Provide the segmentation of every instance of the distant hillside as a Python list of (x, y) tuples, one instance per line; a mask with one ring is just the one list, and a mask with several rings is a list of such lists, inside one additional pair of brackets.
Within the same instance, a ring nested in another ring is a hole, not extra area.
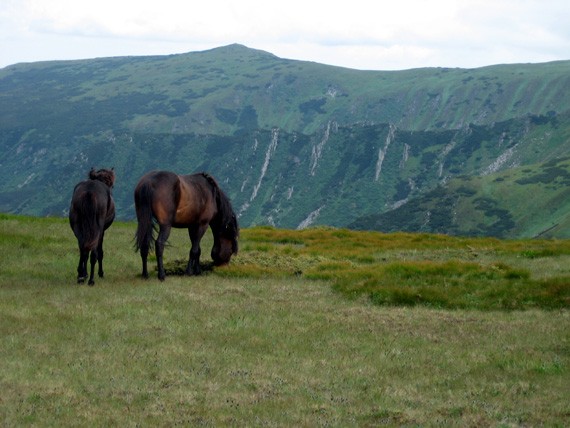
[(484, 183), (488, 192), (503, 187), (510, 181), (488, 181), (514, 168), (541, 170), (563, 159), (570, 155), (570, 61), (464, 69), (431, 68), (401, 71), (361, 71), (279, 58), (267, 52), (232, 45), (207, 51), (168, 56), (111, 58), (20, 64), (0, 69), (0, 211), (38, 215), (65, 215), (73, 186), (93, 166), (114, 166), (117, 174), (115, 193), (120, 218), (134, 218), (132, 191), (138, 178), (149, 169), (168, 169), (183, 173), (206, 170), (216, 176), (233, 201), (242, 225), (269, 224), (291, 228), (320, 224), (371, 228), (402, 227), (449, 233), (530, 236), (558, 222), (552, 236), (569, 236), (568, 224), (557, 220), (565, 212), (556, 196), (562, 191), (546, 184), (540, 191), (553, 195), (544, 198), (544, 215), (523, 221), (522, 212), (533, 183), (524, 184), (507, 208), (516, 226), (493, 229), (489, 210), (466, 210), (459, 219), (431, 228), (413, 216), (405, 226), (400, 217), (410, 209), (429, 210), (428, 205), (440, 205), (441, 189), (451, 189), (456, 180)]

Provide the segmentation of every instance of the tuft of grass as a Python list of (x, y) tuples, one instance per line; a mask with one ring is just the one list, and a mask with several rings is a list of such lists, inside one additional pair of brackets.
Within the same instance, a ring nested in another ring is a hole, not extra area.
[[(570, 242), (563, 240), (540, 240), (506, 241), (493, 238), (466, 238), (424, 234), (362, 232), (322, 227), (297, 231), (261, 227), (244, 230), (241, 238), (246, 241), (245, 249), (224, 272), (224, 276), (241, 275), (246, 266), (268, 267), (272, 269), (263, 271), (264, 275), (302, 274), (307, 279), (330, 281), (336, 291), (354, 298), (365, 294), (373, 304), (393, 306), (424, 306), (455, 309), (504, 310), (539, 308), (556, 309), (570, 307)], [(281, 243), (294, 241), (295, 249)], [(552, 268), (547, 272), (542, 267), (547, 265)]]

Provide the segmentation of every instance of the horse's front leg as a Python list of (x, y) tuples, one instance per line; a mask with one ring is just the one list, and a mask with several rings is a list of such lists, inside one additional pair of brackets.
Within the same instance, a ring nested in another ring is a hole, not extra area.
[(200, 242), (204, 234), (208, 227), (208, 223), (204, 225), (200, 225), (194, 226), (189, 227), (188, 231), (191, 242), (191, 247), (189, 255), (189, 260), (186, 271), (186, 275), (200, 275), (201, 273), (200, 259), (201, 251)]
[(200, 261), (199, 261), (201, 253), (201, 249), (199, 243), (195, 245), (193, 242), (190, 252), (189, 257), (189, 261), (186, 270), (186, 275), (200, 275), (201, 273)]
[[(164, 248), (169, 236), (171, 230), (171, 226), (167, 225), (160, 225), (159, 233), (157, 239), (155, 243), (155, 249), (157, 261), (158, 271), (158, 277), (160, 281), (164, 280), (166, 275), (163, 264), (163, 256)], [(144, 263), (143, 268), (144, 270)]]

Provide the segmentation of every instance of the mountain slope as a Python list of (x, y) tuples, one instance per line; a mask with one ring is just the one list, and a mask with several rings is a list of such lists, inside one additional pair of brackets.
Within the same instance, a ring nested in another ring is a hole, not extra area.
[(536, 165), (514, 168), (504, 172), (480, 177), (464, 177), (456, 178), (404, 205), (389, 212), (364, 216), (348, 226), (355, 229), (370, 229), (386, 231), (415, 231), (445, 233), (461, 235), (510, 237), (549, 237), (570, 238), (570, 156)]
[[(167, 169), (183, 173), (206, 170), (216, 176), (232, 199), (242, 225), (267, 224), (292, 228), (322, 223), (337, 226), (374, 224), (374, 215), (397, 215), (432, 194), (428, 193), (458, 176), (483, 179), (514, 167), (554, 161), (570, 154), (570, 61), (530, 65), (495, 66), (476, 69), (421, 69), (396, 72), (359, 71), (279, 58), (264, 52), (233, 45), (208, 51), (160, 57), (133, 57), (23, 64), (0, 69), (0, 211), (38, 215), (65, 215), (74, 183), (84, 178), (89, 167), (114, 166), (117, 174), (115, 193), (119, 218), (134, 219), (132, 191), (138, 178), (149, 169)], [(520, 227), (500, 230), (507, 236), (526, 236), (538, 232), (550, 219), (540, 223), (522, 222)], [(474, 221), (465, 216), (465, 225), (448, 229), (450, 233), (495, 233), (495, 229), (474, 229), (466, 226)], [(568, 226), (562, 227), (554, 232), (564, 235)], [(554, 217), (557, 207), (548, 207)], [(547, 186), (543, 191), (558, 194)], [(491, 182), (488, 189), (499, 185)]]

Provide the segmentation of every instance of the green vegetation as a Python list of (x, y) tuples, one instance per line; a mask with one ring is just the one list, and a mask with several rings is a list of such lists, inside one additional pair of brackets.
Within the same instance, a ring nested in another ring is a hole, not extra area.
[[(145, 282), (140, 276), (140, 259), (133, 249), (134, 223), (116, 222), (108, 231), (105, 246), (105, 276), (92, 287), (75, 285), (76, 242), (66, 220), (0, 215), (0, 387), (0, 419), (5, 426), (199, 425), (346, 426), (405, 425), (566, 426), (570, 421), (567, 386), (570, 378), (569, 322), (570, 244), (565, 240), (526, 240), (470, 239), (428, 234), (357, 232), (326, 227), (295, 231), (264, 227), (243, 229), (239, 253), (227, 267), (216, 268), (197, 278), (171, 274), (162, 284), (154, 277)], [(165, 257), (173, 270), (188, 255), (187, 232), (174, 230)], [(208, 233), (202, 252), (207, 255), (211, 241)]]

